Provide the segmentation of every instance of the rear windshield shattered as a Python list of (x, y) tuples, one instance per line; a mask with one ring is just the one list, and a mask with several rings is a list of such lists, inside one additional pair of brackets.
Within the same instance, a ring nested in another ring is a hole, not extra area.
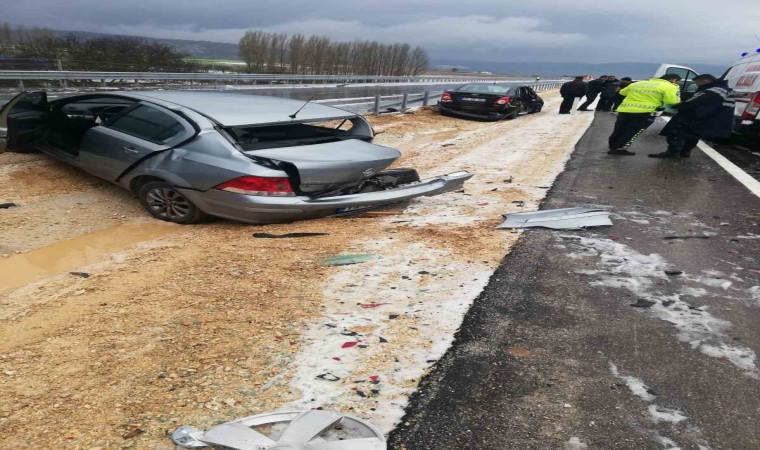
[(228, 127), (226, 130), (245, 151), (251, 151), (274, 148), (308, 145), (321, 144), (351, 139), (365, 139), (365, 136), (350, 132), (354, 123), (349, 119), (326, 122), (319, 122), (256, 126)]

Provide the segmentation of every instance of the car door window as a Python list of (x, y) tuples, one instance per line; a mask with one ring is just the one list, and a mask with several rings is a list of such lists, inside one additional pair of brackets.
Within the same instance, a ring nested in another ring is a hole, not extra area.
[(685, 68), (675, 67), (669, 67), (666, 72), (666, 74), (675, 74), (680, 76), (682, 80), (686, 79), (689, 72), (691, 72), (691, 71)]
[(185, 127), (177, 120), (170, 115), (159, 110), (145, 105), (141, 105), (136, 108), (119, 117), (106, 125), (110, 128), (145, 140), (157, 143), (166, 143), (185, 131)]

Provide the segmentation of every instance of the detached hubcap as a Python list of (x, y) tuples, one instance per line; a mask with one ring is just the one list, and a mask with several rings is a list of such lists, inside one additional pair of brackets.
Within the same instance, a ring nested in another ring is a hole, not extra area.
[(147, 194), (147, 199), (148, 207), (156, 214), (164, 218), (174, 220), (185, 218), (190, 211), (191, 207), (189, 202), (186, 198), (176, 191), (172, 189), (162, 188), (151, 189)]

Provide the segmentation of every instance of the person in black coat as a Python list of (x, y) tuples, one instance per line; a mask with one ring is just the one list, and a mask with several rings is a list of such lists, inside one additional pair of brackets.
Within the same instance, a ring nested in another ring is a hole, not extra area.
[(595, 101), (600, 92), (603, 90), (607, 76), (608, 75), (603, 75), (598, 78), (588, 82), (588, 89), (586, 95), (586, 99), (584, 103), (579, 106), (578, 111), (589, 111), (588, 106)]
[(559, 114), (570, 114), (574, 99), (582, 97), (587, 94), (588, 86), (584, 81), (582, 76), (577, 76), (574, 80), (563, 84), (560, 89), (560, 93), (563, 98), (563, 101), (560, 106)]
[(600, 94), (600, 98), (595, 111), (604, 111), (608, 112), (611, 111), (615, 98), (620, 89), (620, 81), (614, 76), (608, 76), (606, 81)]
[(718, 80), (710, 74), (696, 76), (693, 81), (698, 87), (694, 96), (678, 105), (678, 111), (659, 134), (667, 137), (668, 148), (666, 152), (648, 155), (657, 158), (674, 158), (689, 157), (691, 152), (700, 139), (708, 139), (725, 138), (730, 136), (735, 104), (733, 92), (728, 86), (726, 81), (722, 79)]
[[(619, 94), (619, 90), (615, 96), (612, 107), (612, 111), (616, 111), (618, 107), (625, 100), (625, 96)], [(619, 88), (622, 89), (629, 85), (634, 81), (629, 77), (621, 77)]]

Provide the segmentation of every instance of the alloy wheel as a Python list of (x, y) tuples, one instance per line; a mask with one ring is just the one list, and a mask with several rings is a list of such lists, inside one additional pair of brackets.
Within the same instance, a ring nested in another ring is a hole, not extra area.
[(146, 196), (147, 204), (154, 214), (168, 220), (174, 221), (186, 218), (191, 213), (191, 205), (189, 201), (177, 191), (167, 188), (156, 188), (149, 190)]

